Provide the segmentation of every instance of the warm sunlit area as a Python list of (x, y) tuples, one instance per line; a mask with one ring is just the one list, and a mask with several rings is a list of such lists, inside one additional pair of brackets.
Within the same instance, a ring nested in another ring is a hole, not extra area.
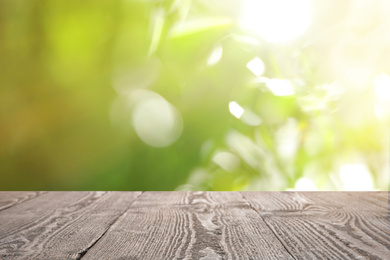
[(26, 1), (2, 0), (0, 7), (0, 190), (284, 190), (389, 190), (390, 52), (390, 0), (329, 0), (225, 0), (209, 1), (174, 0), (56, 1), (36, 0)]

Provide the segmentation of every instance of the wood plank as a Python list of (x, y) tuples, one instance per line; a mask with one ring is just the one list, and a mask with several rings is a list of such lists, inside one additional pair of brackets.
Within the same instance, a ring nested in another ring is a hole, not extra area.
[(146, 192), (133, 204), (120, 220), (114, 224), (101, 240), (84, 255), (83, 260), (94, 259), (200, 259), (204, 260), (219, 259), (293, 259), (260, 217), (237, 192)]
[(10, 191), (0, 191), (0, 211), (6, 209), (23, 202), (36, 197), (40, 195), (46, 193), (44, 192), (35, 192), (31, 191), (31, 192)]
[(120, 192), (109, 193), (105, 192), (50, 192), (41, 196), (0, 212), (0, 259), (80, 259), (90, 247), (100, 239), (108, 229), (128, 208), (141, 192), (118, 193)]
[(11, 232), (15, 232), (16, 230), (23, 229), (25, 225), (33, 224), (35, 221), (39, 221), (41, 218), (51, 214), (55, 209), (63, 207), (67, 205), (83, 198), (90, 195), (80, 192), (50, 192), (45, 194), (5, 210), (0, 212), (0, 233), (2, 237), (7, 235)]
[(390, 233), (388, 217), (388, 201), (384, 200), (383, 194), (368, 193), (330, 192), (242, 192), (243, 195), (264, 219), (267, 224), (283, 244), (288, 251), (298, 259), (389, 259), (390, 253)]

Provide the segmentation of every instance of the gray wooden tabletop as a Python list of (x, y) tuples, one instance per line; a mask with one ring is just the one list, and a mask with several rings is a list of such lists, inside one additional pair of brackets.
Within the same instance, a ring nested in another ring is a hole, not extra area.
[(204, 260), (219, 259), (390, 259), (390, 239), (389, 192), (0, 192), (0, 259), (94, 259), (200, 259)]

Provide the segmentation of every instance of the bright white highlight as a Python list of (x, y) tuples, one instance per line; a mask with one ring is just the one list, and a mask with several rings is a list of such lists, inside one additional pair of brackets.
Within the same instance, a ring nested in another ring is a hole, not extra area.
[(136, 132), (142, 141), (151, 146), (156, 147), (164, 147), (172, 144), (179, 138), (182, 132), (182, 119), (179, 111), (162, 97), (156, 93), (149, 91), (141, 91), (143, 92), (133, 96), (138, 98), (137, 102), (132, 114), (132, 121)]
[(343, 183), (345, 191), (368, 191), (373, 190), (373, 182), (369, 170), (365, 164), (360, 163), (356, 164), (345, 164), (340, 168), (339, 175)]
[(259, 77), (260, 76), (264, 73), (265, 69), (264, 63), (263, 62), (260, 58), (256, 57), (255, 58), (248, 62), (246, 66), (254, 75)]
[(296, 183), (295, 186), (295, 190), (300, 191), (318, 191), (318, 189), (312, 180), (309, 179), (305, 177), (301, 177)]
[(223, 51), (223, 49), (221, 45), (216, 46), (210, 55), (207, 61), (207, 64), (210, 66), (214, 65), (218, 63), (222, 57)]
[(379, 100), (390, 100), (390, 77), (386, 74), (383, 73), (376, 77), (374, 83), (375, 92)]
[(270, 42), (288, 42), (302, 35), (307, 29), (311, 23), (312, 17), (312, 6), (310, 0), (245, 0), (244, 2), (241, 23), (242, 27), (259, 35)]
[(238, 104), (234, 101), (233, 101), (229, 103), (229, 110), (232, 115), (239, 119), (243, 114), (244, 113), (244, 109)]
[(390, 118), (390, 107), (388, 103), (389, 102), (377, 102), (379, 103), (375, 104), (374, 111), (376, 116), (379, 120), (386, 121)]
[(267, 87), (272, 91), (274, 95), (281, 96), (287, 96), (295, 94), (295, 90), (294, 87), (291, 82), (287, 80), (277, 79), (271, 79), (266, 82)]

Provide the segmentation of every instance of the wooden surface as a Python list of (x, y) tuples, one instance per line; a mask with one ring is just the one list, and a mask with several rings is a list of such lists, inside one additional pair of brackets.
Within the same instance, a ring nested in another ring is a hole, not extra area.
[(118, 259), (122, 260), (129, 259), (200, 259), (204, 260), (225, 259), (390, 259), (390, 233), (389, 192), (130, 192), (0, 192), (0, 259)]

